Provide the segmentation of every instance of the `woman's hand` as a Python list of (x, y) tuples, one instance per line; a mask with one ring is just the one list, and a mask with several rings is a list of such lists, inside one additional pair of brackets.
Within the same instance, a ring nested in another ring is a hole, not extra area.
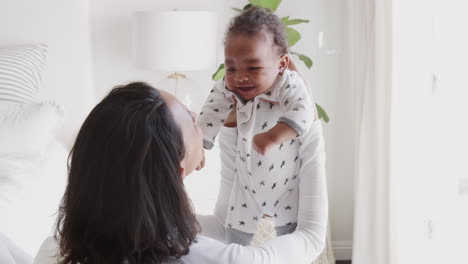
[(202, 169), (205, 165), (205, 158), (204, 149), (202, 149), (203, 153), (203, 158), (198, 166), (197, 165), (196, 171), (198, 171)]

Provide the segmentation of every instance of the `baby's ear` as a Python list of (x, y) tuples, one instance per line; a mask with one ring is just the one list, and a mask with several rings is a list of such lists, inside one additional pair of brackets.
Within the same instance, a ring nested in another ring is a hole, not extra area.
[(288, 55), (289, 54), (285, 54), (280, 57), (279, 68), (280, 72), (282, 72), (286, 69), (287, 69), (289, 65), (289, 61), (290, 59)]

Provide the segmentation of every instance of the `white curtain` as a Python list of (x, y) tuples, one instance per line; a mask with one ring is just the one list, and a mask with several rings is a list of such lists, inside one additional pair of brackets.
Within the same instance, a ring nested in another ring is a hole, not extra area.
[(392, 108), (391, 141), (391, 199), (392, 205), (391, 215), (393, 262), (398, 264), (427, 263), (468, 263), (466, 220), (468, 215), (467, 198), (459, 193), (458, 178), (466, 177), (466, 157), (468, 120), (466, 67), (468, 38), (466, 32), (458, 28), (467, 22), (465, 2), (456, 0), (392, 0), (393, 34)]
[(468, 230), (466, 226), (468, 197), (461, 189), (466, 175), (468, 116), (466, 67), (468, 38), (466, 32), (460, 29), (468, 21), (463, 1), (421, 0), (352, 0), (350, 6), (350, 43), (352, 87), (354, 94), (356, 128), (355, 179), (355, 202), (353, 256), (353, 263), (360, 264), (468, 263), (466, 240)]
[(350, 53), (351, 83), (354, 94), (356, 128), (355, 177), (355, 208), (353, 254), (353, 263), (360, 264), (383, 264), (392, 263), (391, 241), (392, 227), (390, 216), (391, 207), (390, 200), (390, 132), (391, 117), (390, 115), (392, 78), (391, 74), (392, 62), (392, 39), (391, 0), (354, 0), (350, 5)]

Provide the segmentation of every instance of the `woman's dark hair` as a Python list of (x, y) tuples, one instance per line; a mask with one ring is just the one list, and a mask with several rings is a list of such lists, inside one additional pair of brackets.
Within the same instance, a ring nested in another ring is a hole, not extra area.
[(60, 207), (55, 235), (60, 247), (59, 256), (62, 264), (161, 263), (171, 256), (178, 257), (188, 254), (190, 245), (194, 242), (199, 226), (185, 191), (181, 175), (180, 163), (184, 156), (184, 147), (182, 134), (169, 109), (158, 90), (144, 83), (131, 83), (113, 89), (90, 113), (81, 128), (69, 157), (69, 175), (67, 187)]
[(232, 19), (228, 27), (225, 38), (226, 39), (230, 36), (234, 35), (239, 33), (249, 35), (253, 35), (265, 30), (273, 35), (274, 44), (278, 47), (280, 55), (288, 54), (288, 45), (286, 35), (285, 28), (281, 20), (274, 14), (268, 9), (263, 8), (258, 6), (253, 6)]

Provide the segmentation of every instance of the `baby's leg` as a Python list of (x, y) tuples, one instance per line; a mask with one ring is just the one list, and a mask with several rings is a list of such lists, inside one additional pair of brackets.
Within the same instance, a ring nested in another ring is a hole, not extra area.
[(290, 234), (295, 231), (296, 227), (297, 227), (297, 223), (293, 223), (293, 224), (281, 226), (276, 227), (277, 236), (281, 236), (283, 235)]

